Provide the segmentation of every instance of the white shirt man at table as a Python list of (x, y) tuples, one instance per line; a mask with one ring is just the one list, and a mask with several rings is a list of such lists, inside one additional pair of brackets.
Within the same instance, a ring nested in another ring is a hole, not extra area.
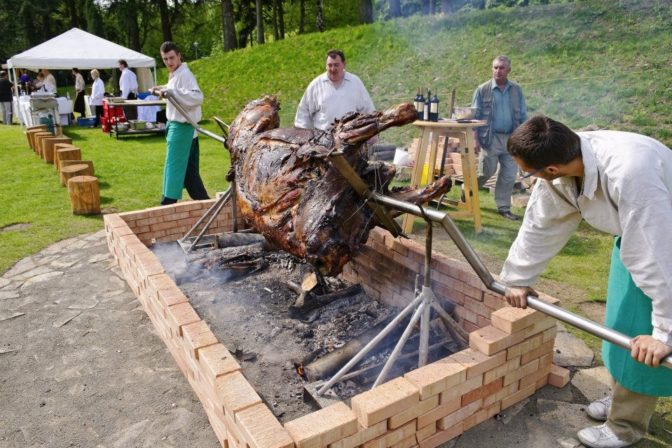
[(300, 102), (296, 113), (294, 126), (298, 128), (327, 130), (338, 119), (351, 112), (356, 112), (366, 114), (374, 111), (374, 105), (368, 92), (359, 78), (355, 75), (346, 71), (346, 62), (344, 52), (334, 49), (327, 52), (326, 65), (326, 72), (315, 78), (308, 86)]
[[(137, 78), (135, 74), (128, 66), (127, 60), (118, 60), (118, 67), (121, 72), (121, 75), (119, 81), (119, 88), (121, 92), (121, 98), (131, 100), (137, 99), (138, 85)], [(137, 118), (137, 108), (133, 107), (124, 107), (124, 113), (129, 120)]]

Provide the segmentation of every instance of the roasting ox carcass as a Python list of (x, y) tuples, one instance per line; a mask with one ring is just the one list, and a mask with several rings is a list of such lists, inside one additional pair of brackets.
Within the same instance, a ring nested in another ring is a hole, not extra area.
[(279, 103), (275, 97), (267, 96), (249, 103), (230, 126), (227, 144), (230, 150), (239, 212), (248, 223), (263, 235), (269, 242), (290, 253), (311, 263), (324, 275), (336, 275), (366, 241), (370, 230), (379, 223), (372, 210), (331, 162), (329, 155), (334, 151), (342, 152), (346, 160), (372, 190), (404, 201), (423, 203), (448, 191), (451, 186), (450, 178), (446, 176), (421, 190), (387, 188), (395, 173), (394, 167), (383, 163), (369, 162), (365, 142), (387, 128), (411, 123), (417, 117), (413, 104), (405, 103), (381, 112), (366, 114), (351, 114), (336, 121), (331, 129), (327, 131), (292, 128), (279, 128)]

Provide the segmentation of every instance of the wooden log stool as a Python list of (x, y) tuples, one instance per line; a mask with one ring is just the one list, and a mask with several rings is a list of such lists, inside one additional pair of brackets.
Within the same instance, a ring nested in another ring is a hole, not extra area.
[(66, 186), (69, 179), (78, 176), (91, 176), (91, 170), (89, 166), (85, 164), (75, 164), (62, 168), (60, 172), (60, 179), (61, 185)]
[(60, 160), (60, 165), (61, 169), (65, 167), (77, 164), (85, 164), (89, 166), (91, 173), (92, 176), (96, 175), (95, 174), (93, 163), (92, 161), (84, 160), (62, 160), (61, 162)]
[(35, 133), (33, 137), (34, 144), (33, 148), (34, 152), (40, 156), (41, 156), (41, 140), (45, 138), (55, 137), (54, 136), (53, 134), (47, 131), (42, 131)]
[(30, 148), (33, 149), (33, 144), (32, 137), (34, 133), (39, 132), (47, 131), (47, 126), (45, 125), (39, 125), (35, 126), (31, 126), (27, 128), (25, 132), (28, 142)]
[(100, 198), (98, 181), (96, 177), (87, 175), (81, 175), (69, 178), (67, 185), (71, 203), (72, 213), (76, 215), (100, 214)]
[(55, 136), (49, 138), (43, 139), (43, 152), (42, 156), (46, 163), (53, 164), (54, 162), (55, 145), (58, 143), (65, 143), (72, 144), (72, 139), (68, 137), (60, 136)]
[(55, 164), (59, 173), (60, 173), (61, 169), (61, 163), (65, 160), (81, 160), (81, 152), (79, 148), (69, 145), (71, 146), (56, 149), (55, 159)]

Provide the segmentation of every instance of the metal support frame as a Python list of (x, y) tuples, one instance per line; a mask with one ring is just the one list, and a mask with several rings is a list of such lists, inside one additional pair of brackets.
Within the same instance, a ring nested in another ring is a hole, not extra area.
[(376, 387), (385, 381), (390, 370), (399, 357), (403, 348), (419, 321), (420, 322), (418, 360), (418, 368), (426, 365), (428, 361), (431, 310), (434, 309), (441, 315), (447, 314), (440, 305), (431, 288), (432, 227), (432, 222), (425, 216), (423, 208), (418, 206), (427, 223), (427, 234), (426, 239), (423, 286), (419, 294), (377, 335), (327, 382), (316, 391), (317, 395), (322, 395), (327, 391), (356, 365), (380, 342), (413, 311), (413, 314), (405, 329), (383, 367), (372, 387)]

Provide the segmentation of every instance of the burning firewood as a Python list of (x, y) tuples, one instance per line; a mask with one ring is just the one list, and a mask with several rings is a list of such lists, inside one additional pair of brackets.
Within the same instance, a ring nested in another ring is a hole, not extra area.
[(402, 189), (389, 191), (388, 186), (395, 173), (394, 167), (380, 163), (369, 162), (365, 141), (392, 126), (401, 126), (415, 121), (416, 113), (413, 104), (405, 103), (381, 112), (363, 115), (353, 113), (337, 121), (329, 131), (298, 129), (276, 129), (279, 125), (279, 104), (275, 97), (267, 96), (249, 103), (231, 125), (228, 140), (236, 183), (236, 195), (240, 213), (244, 219), (274, 245), (314, 265), (322, 274), (335, 276), (366, 241), (370, 230), (379, 223), (373, 212), (328, 158), (332, 152), (339, 151), (371, 190), (390, 195), (405, 201), (423, 203), (448, 191), (451, 186), (450, 177), (444, 177), (422, 190)]

